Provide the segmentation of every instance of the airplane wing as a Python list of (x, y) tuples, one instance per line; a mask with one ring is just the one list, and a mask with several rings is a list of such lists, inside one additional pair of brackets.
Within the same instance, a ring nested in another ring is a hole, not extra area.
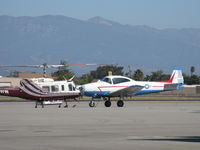
[(133, 96), (133, 95), (144, 87), (145, 86), (135, 85), (133, 86), (129, 86), (131, 87), (124, 88), (120, 90), (110, 93), (109, 96), (114, 97), (122, 96), (123, 97), (129, 96)]

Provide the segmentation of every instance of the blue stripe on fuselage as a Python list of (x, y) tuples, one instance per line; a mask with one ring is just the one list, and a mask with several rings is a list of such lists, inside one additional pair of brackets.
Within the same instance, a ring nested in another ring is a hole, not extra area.
[(86, 96), (99, 97), (108, 95), (110, 92), (108, 91), (98, 92), (100, 91), (86, 91), (88, 92), (84, 92), (85, 97)]
[(133, 95), (138, 95), (149, 94), (153, 93), (164, 92), (166, 90), (141, 90), (139, 91)]

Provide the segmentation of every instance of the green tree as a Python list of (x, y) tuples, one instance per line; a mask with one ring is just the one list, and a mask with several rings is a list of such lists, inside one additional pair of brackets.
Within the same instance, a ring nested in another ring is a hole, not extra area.
[(80, 77), (77, 83), (80, 85), (90, 83), (93, 81), (93, 77), (92, 79), (91, 75), (87, 74), (83, 74), (85, 75), (82, 75), (81, 79)]
[(135, 70), (132, 78), (135, 80), (140, 81), (144, 80), (144, 72), (143, 74), (142, 70), (138, 69), (136, 70)]
[(84, 84), (89, 83), (97, 79), (100, 79), (108, 75), (108, 72), (111, 71), (113, 75), (123, 75), (123, 67), (115, 65), (108, 65), (104, 66), (100, 66), (96, 68), (98, 69), (91, 71), (90, 72), (90, 73), (82, 75), (79, 79), (78, 85), (79, 84)]
[[(57, 71), (53, 72), (52, 75), (55, 79), (56, 80), (62, 80), (69, 79), (74, 76), (74, 73), (69, 70), (68, 67), (59, 67)], [(62, 60), (60, 62), (61, 65), (65, 65), (68, 63), (66, 61)]]
[(150, 80), (153, 81), (157, 81), (161, 80), (163, 73), (163, 71), (161, 70), (157, 70), (159, 71), (153, 72), (151, 73)]
[(19, 74), (22, 72), (16, 71), (11, 71), (9, 75), (9, 77), (19, 77)]
[(191, 84), (190, 77), (192, 76), (189, 76), (184, 73), (183, 72), (184, 83), (187, 84)]
[(99, 66), (95, 71), (91, 71), (90, 74), (91, 77), (95, 79), (100, 79), (108, 75), (108, 72), (111, 71), (113, 75), (123, 75), (123, 67), (115, 65), (107, 65), (105, 66)]
[(196, 84), (200, 84), (200, 80), (199, 76), (195, 75), (191, 75), (189, 78), (189, 76), (185, 79), (185, 83), (189, 85)]
[(188, 85), (199, 84), (200, 84), (200, 76), (194, 75), (187, 75), (184, 73), (183, 72), (184, 83)]
[(145, 78), (146, 80), (157, 81), (169, 80), (170, 79), (170, 75), (165, 74), (164, 75), (162, 70), (161, 70), (157, 70), (159, 71), (152, 72), (150, 76), (148, 76)]
[(193, 66), (192, 65), (190, 69), (191, 75), (192, 76), (193, 75), (195, 71), (195, 67)]

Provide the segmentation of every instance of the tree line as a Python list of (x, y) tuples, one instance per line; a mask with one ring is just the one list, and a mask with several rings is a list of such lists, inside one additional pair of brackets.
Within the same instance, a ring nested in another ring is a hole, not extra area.
[[(146, 75), (144, 73), (141, 69), (137, 69), (133, 71), (125, 72), (123, 72), (124, 68), (124, 67), (116, 65), (108, 65), (104, 66), (100, 66), (95, 69), (97, 70), (93, 70), (88, 73), (84, 74), (80, 77), (76, 77), (74, 81), (78, 84), (84, 84), (92, 82), (102, 78), (108, 75), (108, 72), (112, 72), (112, 75), (124, 75), (129, 77), (137, 81), (158, 81), (169, 80), (171, 75), (172, 74), (165, 74), (163, 70), (158, 70)], [(58, 70), (58, 71), (52, 73), (52, 76), (57, 80), (68, 79), (73, 76), (76, 75), (66, 67), (60, 67)], [(196, 75), (195, 72), (195, 67), (191, 65), (190, 72), (192, 74), (188, 75), (184, 73), (183, 72), (184, 82), (184, 83), (189, 85), (196, 84), (200, 84), (200, 76)]]
[[(103, 66), (100, 66), (95, 69), (97, 70), (93, 70), (88, 73), (84, 74), (80, 77), (75, 77), (74, 80), (76, 84), (84, 84), (92, 82), (102, 78), (108, 75), (108, 72), (112, 72), (113, 75), (124, 75), (129, 77), (137, 81), (156, 81), (169, 80), (171, 75), (172, 74), (166, 74), (162, 71), (164, 70), (158, 70), (146, 75), (144, 73), (141, 69), (137, 69), (133, 71), (131, 69), (130, 71), (130, 66), (128, 72), (123, 72), (124, 68), (124, 67), (116, 65), (107, 65)], [(74, 76), (75, 76), (75, 73), (71, 71), (68, 67), (60, 67), (54, 72), (52, 72), (52, 77), (56, 80), (64, 80), (69, 79)], [(196, 67), (192, 66), (190, 68), (190, 75), (183, 73), (184, 81), (184, 83), (189, 85), (196, 84), (200, 84), (200, 76), (196, 75), (195, 72), (195, 68)], [(18, 77), (17, 76), (17, 74), (20, 72), (15, 71), (10, 74), (10, 76)], [(60, 64), (63, 65), (67, 64), (66, 61), (61, 61)]]

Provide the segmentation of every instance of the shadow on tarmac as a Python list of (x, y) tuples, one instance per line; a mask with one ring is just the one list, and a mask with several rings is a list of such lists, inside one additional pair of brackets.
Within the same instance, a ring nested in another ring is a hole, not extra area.
[(200, 142), (200, 136), (167, 136), (165, 137), (164, 135), (163, 137), (147, 138), (137, 138), (129, 139), (127, 140), (142, 141), (165, 141), (180, 142), (196, 142), (194, 143), (198, 142), (196, 143)]

